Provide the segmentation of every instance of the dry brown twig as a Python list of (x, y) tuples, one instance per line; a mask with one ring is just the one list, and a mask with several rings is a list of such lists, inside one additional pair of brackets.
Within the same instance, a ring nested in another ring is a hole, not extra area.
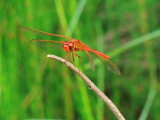
[(55, 59), (63, 63), (72, 70), (80, 76), (87, 84), (90, 88), (92, 90), (104, 101), (104, 103), (108, 104), (107, 105), (117, 118), (119, 120), (125, 120), (125, 119), (118, 109), (106, 95), (97, 87), (96, 86), (90, 79), (75, 67), (74, 66), (74, 65), (64, 59), (54, 55), (47, 55), (48, 59), (49, 58)]

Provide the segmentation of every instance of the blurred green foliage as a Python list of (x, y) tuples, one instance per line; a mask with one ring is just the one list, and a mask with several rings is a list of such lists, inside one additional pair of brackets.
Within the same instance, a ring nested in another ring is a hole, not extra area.
[[(137, 119), (142, 120), (159, 120), (160, 116), (159, 112), (160, 108), (159, 84), (160, 76), (160, 13), (160, 0), (154, 0), (117, 1), (111, 0), (106, 1), (102, 0), (40, 0), (36, 1), (32, 0), (1, 0), (0, 3), (0, 120), (37, 119), (49, 119), (80, 120), (111, 120), (116, 119), (112, 112), (108, 108), (88, 87), (79, 77), (59, 62), (54, 60), (48, 60), (46, 57), (47, 54), (54, 54), (62, 57), (66, 56), (62, 49), (52, 48), (49, 52), (44, 49), (38, 48), (30, 44), (29, 40), (39, 37), (37, 36), (20, 30), (19, 27), (23, 26), (47, 32), (69, 36), (80, 40), (92, 48), (100, 51), (112, 57), (115, 64), (120, 68), (123, 75), (119, 76), (106, 70), (94, 55), (96, 66), (96, 71), (92, 71), (88, 66), (87, 56), (82, 52), (79, 53), (82, 57), (79, 68), (112, 100), (119, 109), (126, 119), (133, 120)], [(47, 37), (43, 37), (43, 39), (52, 39)], [(58, 38), (53, 37), (54, 40)], [(74, 64), (80, 64), (78, 62)]]

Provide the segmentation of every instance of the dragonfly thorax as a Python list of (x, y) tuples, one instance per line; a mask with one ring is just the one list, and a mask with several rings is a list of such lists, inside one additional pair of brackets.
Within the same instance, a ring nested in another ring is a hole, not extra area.
[(66, 52), (72, 51), (74, 46), (75, 45), (71, 42), (65, 41), (62, 45), (62, 46)]

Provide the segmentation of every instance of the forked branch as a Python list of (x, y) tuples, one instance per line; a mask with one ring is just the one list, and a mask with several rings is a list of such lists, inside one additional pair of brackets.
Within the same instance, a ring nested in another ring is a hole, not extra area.
[(85, 75), (75, 67), (74, 66), (74, 65), (69, 62), (68, 62), (64, 59), (61, 58), (54, 55), (47, 55), (48, 59), (49, 58), (55, 59), (63, 63), (72, 70), (80, 76), (87, 84), (90, 88), (92, 90), (100, 97), (100, 100), (101, 98), (103, 102), (104, 100), (104, 102), (114, 114), (117, 118), (119, 120), (125, 120), (125, 119), (118, 109), (112, 102), (99, 88)]

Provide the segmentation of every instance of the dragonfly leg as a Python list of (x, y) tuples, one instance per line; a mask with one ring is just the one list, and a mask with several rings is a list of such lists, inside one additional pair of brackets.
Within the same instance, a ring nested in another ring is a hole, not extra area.
[[(74, 52), (68, 52), (65, 57), (64, 59), (67, 61), (74, 61)], [(70, 60), (68, 60), (68, 57), (70, 54), (71, 56)]]
[(72, 50), (71, 54), (71, 58), (73, 59), (71, 59), (74, 63), (74, 52)]
[(78, 66), (78, 70), (79, 69), (81, 60), (83, 60), (80, 58), (82, 57), (77, 54), (77, 53), (73, 53), (80, 59)]
[(65, 57), (64, 59), (67, 61), (68, 61), (68, 57), (70, 53), (71, 52), (68, 52)]
[(73, 53), (80, 59), (81, 59), (81, 55), (80, 57), (77, 53)]

